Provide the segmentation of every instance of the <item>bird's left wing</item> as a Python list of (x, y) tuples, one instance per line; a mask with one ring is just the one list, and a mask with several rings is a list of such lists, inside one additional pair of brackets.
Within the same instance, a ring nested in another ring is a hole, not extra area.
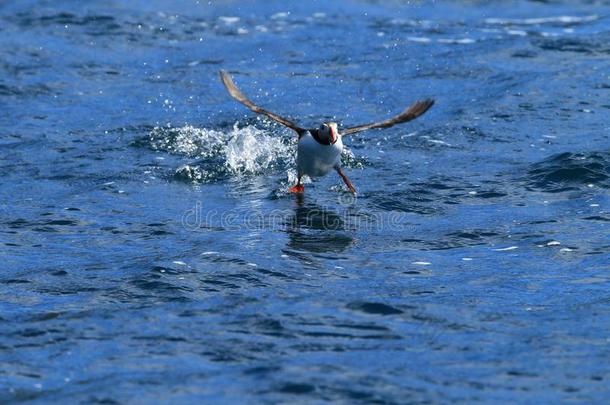
[(387, 128), (402, 123), (410, 121), (424, 114), (427, 110), (431, 108), (434, 103), (434, 99), (428, 99), (421, 101), (417, 101), (400, 114), (384, 121), (366, 124), (348, 128), (340, 131), (343, 136), (362, 131), (375, 128)]
[(305, 132), (306, 130), (298, 126), (291, 121), (272, 112), (258, 106), (248, 99), (237, 87), (229, 74), (225, 71), (221, 69), (220, 74), (221, 80), (229, 93), (233, 98), (246, 106), (251, 110), (256, 113), (262, 114), (287, 127), (292, 129), (300, 134)]

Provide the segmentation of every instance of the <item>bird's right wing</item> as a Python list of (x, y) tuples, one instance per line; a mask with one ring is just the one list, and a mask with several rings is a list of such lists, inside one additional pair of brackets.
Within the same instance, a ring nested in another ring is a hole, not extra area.
[(306, 130), (298, 126), (291, 121), (270, 111), (269, 111), (258, 106), (248, 99), (237, 87), (229, 74), (225, 71), (221, 69), (220, 74), (221, 80), (229, 93), (233, 98), (246, 106), (255, 113), (262, 114), (283, 125), (295, 131), (300, 134), (306, 131)]
[(387, 128), (397, 124), (407, 122), (416, 118), (424, 114), (434, 104), (434, 100), (430, 99), (421, 101), (417, 101), (400, 114), (384, 121), (360, 125), (355, 127), (351, 127), (341, 131), (341, 135), (346, 135), (374, 128)]

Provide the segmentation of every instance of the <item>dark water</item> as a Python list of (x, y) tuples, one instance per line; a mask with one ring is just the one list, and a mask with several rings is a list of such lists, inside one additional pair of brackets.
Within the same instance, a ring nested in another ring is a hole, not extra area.
[[(606, 1), (442, 1), (409, 4), (398, 1), (106, 1), (19, 1), (0, 3), (0, 245), (0, 403), (19, 400), (115, 403), (140, 402), (370, 402), (380, 403), (482, 401), (553, 402), (575, 400), (600, 403), (610, 395), (610, 3)], [(334, 174), (309, 184), (302, 200), (284, 192), (293, 182), (295, 141), (289, 131), (256, 117), (227, 97), (216, 76), (219, 68), (229, 69), (243, 90), (264, 105), (310, 126), (332, 118), (349, 126), (394, 114), (416, 99), (433, 96), (438, 102), (428, 114), (408, 125), (348, 137), (344, 164), (360, 195), (354, 201)]]

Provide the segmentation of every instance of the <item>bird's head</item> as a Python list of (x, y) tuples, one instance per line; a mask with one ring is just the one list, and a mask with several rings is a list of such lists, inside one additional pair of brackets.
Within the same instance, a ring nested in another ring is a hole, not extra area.
[(327, 141), (332, 145), (339, 139), (339, 135), (337, 123), (333, 122), (327, 122), (321, 124), (319, 130), (319, 135), (322, 140)]

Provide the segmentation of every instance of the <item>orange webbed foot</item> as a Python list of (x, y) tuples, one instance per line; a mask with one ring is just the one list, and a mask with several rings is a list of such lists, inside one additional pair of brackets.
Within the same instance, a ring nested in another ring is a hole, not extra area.
[(304, 191), (304, 187), (302, 184), (298, 184), (294, 186), (290, 188), (289, 188), (288, 192), (293, 193), (303, 193)]

